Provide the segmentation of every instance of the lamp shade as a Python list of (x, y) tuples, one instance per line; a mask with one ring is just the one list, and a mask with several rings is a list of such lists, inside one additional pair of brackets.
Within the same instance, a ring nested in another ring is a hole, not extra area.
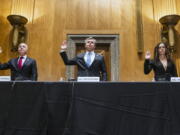
[(25, 25), (28, 21), (28, 19), (23, 16), (17, 15), (11, 15), (7, 16), (7, 18), (11, 24), (12, 25)]
[(176, 25), (180, 19), (180, 15), (176, 15), (174, 14), (172, 15), (168, 15), (164, 16), (161, 18), (160, 18), (159, 22), (164, 25)]

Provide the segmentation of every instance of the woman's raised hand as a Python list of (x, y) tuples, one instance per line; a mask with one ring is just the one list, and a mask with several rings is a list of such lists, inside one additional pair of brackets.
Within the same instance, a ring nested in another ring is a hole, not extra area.
[(146, 51), (145, 58), (146, 59), (150, 59), (151, 58), (151, 54), (150, 51)]

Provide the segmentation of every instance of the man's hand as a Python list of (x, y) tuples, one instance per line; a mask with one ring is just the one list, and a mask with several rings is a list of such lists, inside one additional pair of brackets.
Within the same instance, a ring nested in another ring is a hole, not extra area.
[(67, 41), (65, 39), (62, 44), (60, 46), (61, 51), (66, 51), (67, 47)]
[(146, 51), (145, 58), (146, 59), (150, 59), (151, 58), (151, 54), (150, 51)]
[(0, 48), (0, 54), (3, 52), (2, 49), (1, 45)]

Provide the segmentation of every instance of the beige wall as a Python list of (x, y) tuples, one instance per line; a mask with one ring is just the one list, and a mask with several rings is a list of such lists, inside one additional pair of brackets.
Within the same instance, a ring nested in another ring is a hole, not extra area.
[[(10, 51), (9, 38), (9, 33), (12, 28), (6, 18), (10, 14), (19, 14), (25, 16), (29, 19), (29, 23), (27, 24), (28, 32), (29, 55), (37, 60), (40, 81), (58, 81), (60, 77), (65, 77), (65, 67), (59, 55), (59, 46), (64, 39), (66, 39), (66, 34), (120, 34), (120, 55), (119, 59), (121, 67), (120, 68), (120, 81), (150, 81), (153, 75), (153, 72), (149, 75), (144, 75), (143, 68), (144, 54), (138, 55), (137, 51), (136, 18), (136, 1), (140, 0), (25, 0), (1, 0), (0, 9), (0, 46), (2, 46), (3, 52), (0, 56), (0, 61), (5, 63), (9, 58), (17, 56)], [(142, 18), (144, 45), (144, 51), (148, 50), (153, 51), (153, 48), (160, 39), (160, 25), (158, 21), (161, 16), (168, 14), (180, 14), (180, 4), (179, 0), (141, 0), (142, 4)], [(177, 49), (176, 55), (177, 59), (176, 59), (178, 70), (180, 67), (180, 50)], [(10, 71), (0, 71), (0, 75), (8, 75)], [(180, 32), (180, 24), (175, 28)]]

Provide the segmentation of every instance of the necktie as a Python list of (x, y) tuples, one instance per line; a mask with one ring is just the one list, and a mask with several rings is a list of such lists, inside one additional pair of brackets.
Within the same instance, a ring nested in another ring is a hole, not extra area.
[(86, 63), (89, 68), (91, 64), (91, 52), (88, 52), (87, 57)]
[(22, 69), (22, 63), (23, 57), (21, 56), (18, 62), (18, 68), (21, 69)]

